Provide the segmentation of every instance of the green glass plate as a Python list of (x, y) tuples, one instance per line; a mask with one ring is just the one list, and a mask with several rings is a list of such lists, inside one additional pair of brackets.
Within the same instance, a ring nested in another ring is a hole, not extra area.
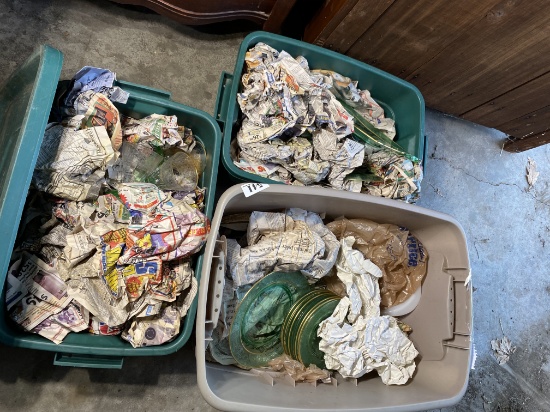
[(330, 293), (318, 297), (307, 304), (300, 315), (292, 326), (291, 333), (291, 337), (290, 352), (293, 359), (299, 360), (299, 354), (301, 342), (300, 336), (309, 319), (313, 316), (313, 314), (323, 306), (326, 302), (335, 298), (334, 294)]
[(280, 337), (282, 324), (292, 305), (302, 296), (309, 291), (309, 284), (306, 278), (299, 272), (273, 272), (260, 280), (248, 291), (239, 304), (230, 330), (229, 341), (231, 353), (239, 365), (246, 368), (251, 368), (265, 366), (272, 359), (281, 355), (283, 351)]
[(286, 342), (289, 355), (294, 359), (298, 359), (298, 345), (299, 347), (298, 333), (304, 320), (312, 310), (314, 310), (326, 300), (329, 296), (316, 296), (305, 305), (290, 327), (288, 338)]
[(313, 303), (317, 302), (330, 292), (321, 290), (312, 290), (304, 295), (299, 299), (296, 302), (291, 308), (285, 318), (281, 331), (281, 341), (283, 345), (284, 352), (291, 356), (293, 354), (290, 352), (291, 344), (294, 340), (293, 338), (295, 334), (293, 331), (294, 325), (300, 322), (300, 319), (307, 313), (306, 308)]
[(319, 348), (320, 339), (317, 335), (317, 331), (320, 323), (327, 319), (333, 313), (341, 298), (336, 296), (326, 301), (310, 314), (310, 316), (303, 321), (303, 329), (298, 333), (297, 340), (299, 343), (299, 351), (296, 358), (307, 367), (311, 364), (314, 364), (320, 368), (325, 369), (324, 353)]

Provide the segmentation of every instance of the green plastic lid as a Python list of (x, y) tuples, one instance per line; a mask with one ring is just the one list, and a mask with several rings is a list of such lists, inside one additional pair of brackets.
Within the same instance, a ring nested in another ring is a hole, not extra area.
[(0, 230), (3, 240), (0, 250), (0, 288), (3, 288), (9, 262), (31, 179), (44, 134), (62, 67), (63, 53), (49, 46), (43, 46), (0, 87)]

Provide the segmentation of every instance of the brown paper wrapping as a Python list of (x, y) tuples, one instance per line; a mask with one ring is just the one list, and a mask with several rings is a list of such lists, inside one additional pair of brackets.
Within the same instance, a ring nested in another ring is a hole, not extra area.
[(381, 299), (381, 306), (390, 307), (402, 303), (414, 293), (421, 284), (427, 270), (428, 254), (420, 241), (405, 228), (390, 224), (379, 224), (366, 219), (344, 219), (329, 223), (327, 227), (339, 238), (353, 236), (356, 240), (353, 248), (362, 252), (365, 258), (369, 259), (383, 271), (383, 275), (380, 281)]

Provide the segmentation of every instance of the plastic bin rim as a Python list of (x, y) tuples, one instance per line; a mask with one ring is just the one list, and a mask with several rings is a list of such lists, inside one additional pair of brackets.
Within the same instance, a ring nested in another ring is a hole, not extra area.
[[(414, 85), (390, 73), (384, 71), (366, 63), (332, 50), (324, 48), (320, 46), (305, 42), (301, 40), (292, 39), (284, 36), (263, 31), (256, 31), (247, 35), (242, 41), (239, 49), (239, 53), (235, 67), (234, 75), (237, 75), (241, 71), (240, 69), (239, 62), (241, 55), (244, 57), (247, 51), (247, 47), (253, 46), (259, 42), (268, 42), (268, 40), (262, 39), (267, 36), (285, 42), (292, 41), (301, 43), (305, 49), (308, 49), (322, 53), (339, 60), (343, 60), (349, 63), (369, 67), (369, 69), (376, 73), (390, 78), (401, 85), (414, 91), (423, 107), (425, 104), (424, 99), (418, 88)], [(236, 91), (239, 83), (239, 82), (235, 82), (237, 86), (233, 85)]]
[[(465, 233), (460, 223), (453, 217), (447, 214), (426, 208), (418, 205), (405, 203), (397, 200), (374, 196), (364, 193), (359, 193), (335, 190), (327, 188), (275, 184), (251, 196), (264, 196), (269, 193), (305, 195), (327, 195), (345, 200), (352, 200), (371, 203), (374, 206), (391, 207), (389, 208), (410, 211), (427, 216), (433, 217), (450, 222), (458, 228), (466, 243), (466, 238)], [(226, 190), (220, 197), (216, 206), (216, 211), (213, 218), (213, 222), (220, 211), (224, 210), (230, 201), (235, 197), (240, 194), (244, 195), (242, 188), (242, 184), (235, 184)]]
[(222, 133), (220, 128), (214, 117), (205, 111), (174, 101), (170, 99), (166, 99), (161, 97), (151, 96), (143, 97), (138, 95), (130, 95), (130, 99), (134, 98), (135, 99), (144, 100), (155, 103), (160, 104), (164, 106), (171, 107), (178, 109), (183, 109), (187, 112), (192, 115), (201, 117), (208, 121), (215, 129), (216, 134), (221, 137)]

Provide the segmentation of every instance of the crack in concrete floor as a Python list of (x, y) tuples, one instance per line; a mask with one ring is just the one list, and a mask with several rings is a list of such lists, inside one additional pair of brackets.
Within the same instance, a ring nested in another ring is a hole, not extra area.
[[(536, 201), (541, 204), (545, 206), (550, 207), (550, 202), (548, 203), (540, 199), (529, 190), (521, 187), (515, 183), (511, 183), (503, 182), (495, 183), (488, 181), (482, 179), (472, 174), (462, 167), (455, 164), (446, 157), (437, 157), (437, 156), (430, 155), (430, 160), (436, 160), (443, 161), (450, 165), (453, 169), (458, 170), (462, 172), (466, 175), (481, 183), (490, 185), (495, 187), (504, 186), (516, 187), (523, 193), (527, 194)], [(444, 197), (431, 183), (429, 183), (437, 194)]]

